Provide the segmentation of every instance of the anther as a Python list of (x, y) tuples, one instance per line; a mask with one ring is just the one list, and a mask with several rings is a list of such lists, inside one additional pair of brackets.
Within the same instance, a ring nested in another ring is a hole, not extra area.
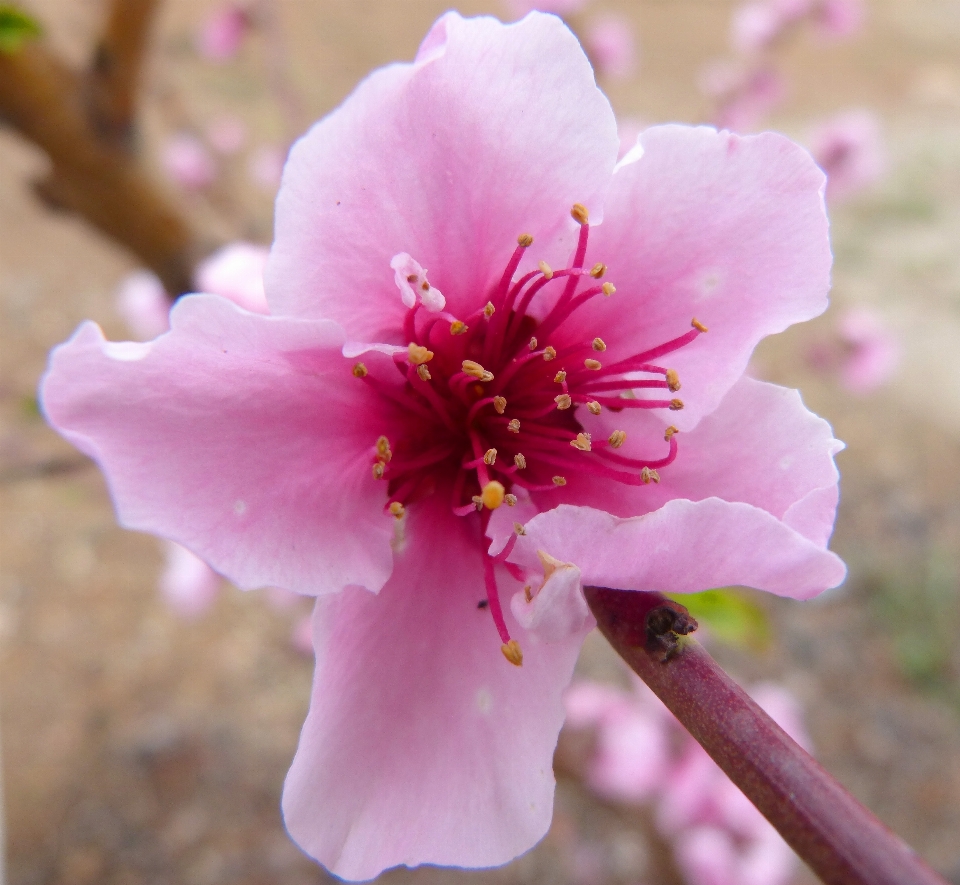
[(518, 522), (514, 522), (514, 531), (518, 536), (522, 536), (527, 535), (524, 526)]
[(509, 493), (504, 496), (504, 503), (509, 506), (514, 506), (517, 504), (518, 500), (516, 495)]
[(621, 430), (616, 430), (611, 433), (608, 441), (612, 448), (620, 448), (626, 440), (627, 435), (625, 431)]
[(526, 248), (532, 245), (533, 241), (533, 236), (527, 233), (524, 233), (519, 236), (517, 241), (519, 246)]
[(483, 458), (483, 462), (489, 466), (495, 465), (497, 454), (497, 448), (489, 448), (484, 454)]
[(558, 410), (565, 410), (570, 408), (572, 404), (571, 396), (567, 394), (560, 394), (554, 398)]
[(402, 518), (405, 512), (403, 504), (398, 501), (392, 501), (389, 505), (388, 510), (391, 515), (398, 519)]
[(605, 296), (609, 297), (616, 292), (616, 288), (611, 282), (606, 282), (601, 286), (602, 292)]
[(488, 301), (483, 310), (483, 313), (486, 319), (490, 319), (494, 314), (496, 309), (492, 302)]
[(571, 209), (571, 215), (576, 222), (581, 225), (586, 225), (589, 220), (589, 214), (587, 209), (583, 204), (575, 203)]
[(708, 332), (708, 327), (707, 327), (695, 318), (693, 318), (691, 322), (691, 326), (699, 331), (704, 333)]
[(607, 266), (605, 264), (597, 262), (590, 271), (590, 276), (596, 279), (601, 279), (607, 270)]
[(571, 446), (581, 451), (591, 451), (591, 440), (590, 435), (583, 432), (577, 434), (577, 437), (569, 442)]
[(531, 337), (528, 347), (530, 351), (536, 351), (538, 344), (536, 337)]
[(372, 466), (372, 472), (374, 479), (378, 480), (383, 479), (385, 470), (384, 463), (380, 461), (376, 461)]
[(675, 434), (679, 432), (678, 428), (671, 425), (666, 429), (664, 439), (669, 442), (670, 438)]
[(543, 275), (544, 279), (548, 280), (552, 279), (553, 275), (553, 271), (546, 261), (542, 260), (538, 262), (538, 267)]
[(594, 351), (600, 352), (604, 352), (607, 348), (605, 342), (601, 338), (597, 337), (592, 341), (592, 347)]
[(565, 381), (567, 374), (565, 370), (559, 370), (553, 379), (555, 383), (562, 383)]
[(483, 510), (483, 501), (480, 495), (474, 495), (471, 500), (475, 506), (477, 511)]
[(408, 283), (416, 283), (419, 279), (418, 274), (409, 274), (406, 279)]
[(434, 353), (425, 347), (412, 342), (408, 346), (408, 356), (411, 363), (415, 365), (421, 365), (433, 359)]
[(599, 415), (602, 409), (601, 405), (595, 401), (591, 401), (586, 404), (586, 406), (589, 412), (594, 415)]
[(489, 381), (493, 379), (493, 374), (485, 369), (477, 362), (470, 360), (462, 360), (462, 371), (466, 374), (476, 378), (482, 381)]
[(675, 398), (670, 401), (669, 409), (674, 411), (678, 411), (684, 409), (684, 404), (682, 400)]
[(468, 326), (463, 322), (459, 320), (454, 320), (450, 326), (450, 334), (455, 336), (463, 334), (468, 330)]
[(518, 667), (522, 666), (523, 654), (520, 646), (516, 639), (511, 639), (509, 642), (502, 645), (501, 650), (507, 661)]
[(550, 361), (556, 358), (556, 349), (549, 345), (544, 349), (543, 358), (546, 361)]
[(417, 369), (417, 373), (421, 380), (426, 381), (431, 380), (432, 376), (427, 366), (425, 365), (418, 365)]
[(559, 487), (565, 486), (568, 483), (565, 477), (557, 475), (557, 476), (552, 477), (553, 484)]
[(532, 593), (532, 589), (529, 585), (525, 585), (523, 590), (525, 599), (527, 603), (532, 602), (533, 597)]
[(597, 371), (602, 368), (602, 364), (596, 359), (589, 358), (584, 360), (584, 366), (590, 370)]
[(389, 462), (392, 457), (392, 452), (389, 440), (386, 436), (382, 435), (376, 441), (377, 458), (385, 462)]
[(362, 362), (358, 362), (353, 366), (352, 373), (354, 377), (358, 378), (362, 378), (368, 376), (368, 369)]
[(484, 506), (491, 510), (497, 509), (504, 503), (505, 493), (505, 488), (498, 480), (491, 480), (485, 485), (481, 491), (481, 500)]
[(498, 414), (504, 414), (507, 405), (507, 401), (505, 397), (501, 396), (495, 396), (493, 402), (495, 410)]
[(527, 462), (525, 456), (521, 453), (517, 453), (514, 457), (514, 463), (517, 469), (525, 469), (527, 466)]
[(520, 433), (520, 423), (519, 419), (514, 418), (509, 421), (507, 427), (508, 431), (515, 433)]
[(674, 392), (678, 391), (681, 387), (677, 371), (672, 369), (668, 369), (665, 374), (665, 379), (670, 390)]
[(650, 482), (659, 483), (660, 479), (658, 472), (645, 466), (641, 471), (640, 475), (641, 481), (645, 484), (649, 484)]

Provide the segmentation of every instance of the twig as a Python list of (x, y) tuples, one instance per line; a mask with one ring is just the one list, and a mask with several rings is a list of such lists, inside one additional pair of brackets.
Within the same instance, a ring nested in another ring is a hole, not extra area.
[(696, 640), (677, 635), (695, 627), (684, 608), (656, 593), (586, 587), (585, 596), (603, 635), (809, 866), (828, 885), (947, 885), (899, 837), (892, 833), (798, 745), (717, 665)]

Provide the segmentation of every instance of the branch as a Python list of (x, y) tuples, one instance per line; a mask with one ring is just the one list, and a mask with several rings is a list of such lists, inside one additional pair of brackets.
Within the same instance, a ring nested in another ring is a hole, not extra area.
[(604, 636), (731, 779), (758, 808), (796, 852), (827, 885), (947, 885), (911, 849), (859, 803), (761, 709), (694, 640), (679, 635), (697, 628), (686, 609), (657, 593), (585, 587), (584, 594)]

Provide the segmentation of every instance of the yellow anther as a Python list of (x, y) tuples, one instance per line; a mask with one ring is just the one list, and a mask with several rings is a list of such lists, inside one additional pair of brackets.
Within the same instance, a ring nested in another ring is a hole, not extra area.
[(523, 656), (521, 648), (517, 640), (511, 639), (509, 642), (502, 645), (501, 650), (507, 661), (518, 667), (522, 666)]
[(372, 472), (374, 479), (379, 480), (383, 478), (385, 470), (384, 463), (380, 461), (376, 461), (372, 466)]
[(587, 369), (595, 371), (600, 370), (602, 366), (601, 362), (595, 359), (589, 358), (584, 360), (584, 365)]
[(504, 503), (509, 506), (514, 506), (517, 504), (518, 500), (516, 495), (509, 493), (504, 496)]
[(450, 326), (450, 334), (455, 336), (463, 334), (468, 330), (468, 326), (463, 322), (459, 320), (454, 320)]
[(693, 318), (691, 322), (691, 326), (699, 331), (704, 333), (709, 331), (707, 327), (695, 318)]
[(358, 362), (353, 366), (352, 373), (354, 377), (358, 378), (362, 378), (368, 376), (368, 369), (362, 362)]
[(543, 276), (546, 280), (550, 280), (553, 276), (553, 270), (546, 261), (542, 260), (538, 262), (538, 267), (541, 272)]
[(480, 364), (470, 360), (462, 360), (462, 371), (466, 374), (476, 378), (482, 381), (488, 381), (493, 379), (493, 374), (484, 369)]
[(483, 309), (483, 313), (486, 319), (490, 319), (495, 312), (495, 307), (492, 302), (488, 302)]
[(572, 404), (572, 400), (569, 394), (561, 394), (555, 397), (555, 401), (557, 405), (557, 410), (565, 410), (570, 408)]
[(668, 369), (665, 374), (665, 379), (670, 390), (674, 392), (678, 391), (681, 387), (679, 377), (677, 371), (672, 369)]
[(589, 434), (582, 432), (581, 431), (574, 440), (571, 440), (570, 445), (575, 448), (581, 451), (591, 451), (591, 438)]
[(388, 510), (391, 515), (398, 519), (402, 518), (405, 512), (403, 504), (398, 501), (392, 501), (389, 506)]
[(625, 431), (621, 430), (616, 430), (611, 433), (608, 441), (612, 448), (620, 448), (626, 440), (627, 435)]
[(495, 410), (498, 414), (504, 414), (507, 405), (507, 401), (505, 397), (501, 396), (495, 396), (493, 402)]
[(518, 522), (514, 522), (514, 531), (518, 536), (522, 536), (527, 535), (524, 526)]
[(607, 282), (602, 285), (602, 292), (605, 296), (609, 297), (616, 292), (616, 288), (611, 282)]
[(375, 447), (376, 447), (377, 456), (380, 460), (387, 462), (391, 460), (392, 454), (390, 443), (387, 437), (382, 435), (377, 439)]
[(601, 279), (607, 270), (607, 266), (605, 264), (597, 262), (590, 271), (590, 276), (596, 279)]
[(432, 376), (427, 366), (425, 365), (419, 365), (417, 368), (417, 373), (421, 380), (426, 381), (431, 380)]
[(589, 220), (589, 214), (587, 209), (582, 203), (575, 203), (571, 209), (571, 215), (575, 221), (581, 225), (586, 225)]
[(557, 476), (552, 477), (553, 484), (559, 487), (565, 486), (567, 483), (565, 477), (557, 475)]
[(410, 362), (416, 365), (421, 365), (426, 363), (433, 359), (434, 353), (425, 347), (411, 342), (408, 346), (408, 355)]
[(538, 344), (536, 337), (531, 337), (528, 347), (530, 351), (536, 351)]
[(565, 370), (559, 370), (553, 379), (555, 383), (563, 383), (566, 379), (567, 374)]
[(669, 409), (671, 410), (678, 411), (684, 409), (684, 404), (682, 400), (675, 398), (670, 401)]
[(649, 484), (650, 482), (659, 483), (660, 479), (658, 472), (656, 470), (652, 470), (648, 467), (644, 467), (641, 471), (640, 475), (641, 481), (645, 484)]
[(601, 405), (595, 401), (591, 401), (586, 404), (586, 406), (589, 412), (594, 415), (599, 415), (601, 412)]
[(517, 241), (519, 246), (526, 248), (533, 244), (533, 236), (527, 233), (524, 233), (519, 236)]
[(507, 427), (508, 431), (515, 433), (520, 433), (520, 423), (519, 419), (514, 418), (509, 421)]
[(671, 437), (675, 434), (679, 432), (678, 428), (671, 425), (666, 429), (665, 434), (665, 441), (669, 441)]
[(514, 457), (514, 463), (517, 468), (521, 470), (527, 468), (527, 462), (525, 456), (521, 453), (517, 453)]
[(482, 510), (483, 506), (483, 501), (480, 495), (472, 496), (472, 502), (475, 506), (478, 511)]
[(544, 361), (550, 361), (556, 358), (557, 353), (554, 347), (548, 345), (544, 350), (543, 357)]
[(597, 337), (592, 341), (592, 347), (594, 351), (600, 352), (604, 352), (607, 348), (605, 342), (601, 338)]
[(481, 499), (484, 506), (491, 510), (497, 509), (504, 503), (505, 493), (505, 488), (499, 481), (491, 480), (485, 485), (481, 491)]
[(489, 466), (495, 465), (497, 454), (497, 448), (489, 448), (484, 454), (483, 458), (483, 462)]

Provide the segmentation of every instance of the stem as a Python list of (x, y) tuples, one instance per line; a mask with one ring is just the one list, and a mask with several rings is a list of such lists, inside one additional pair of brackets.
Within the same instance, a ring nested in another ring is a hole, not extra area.
[(828, 885), (948, 885), (897, 836), (891, 832), (800, 747), (721, 669), (698, 642), (677, 633), (688, 633), (697, 627), (687, 610), (658, 593), (585, 587), (584, 594), (604, 636), (739, 788), (749, 798), (804, 861)]

